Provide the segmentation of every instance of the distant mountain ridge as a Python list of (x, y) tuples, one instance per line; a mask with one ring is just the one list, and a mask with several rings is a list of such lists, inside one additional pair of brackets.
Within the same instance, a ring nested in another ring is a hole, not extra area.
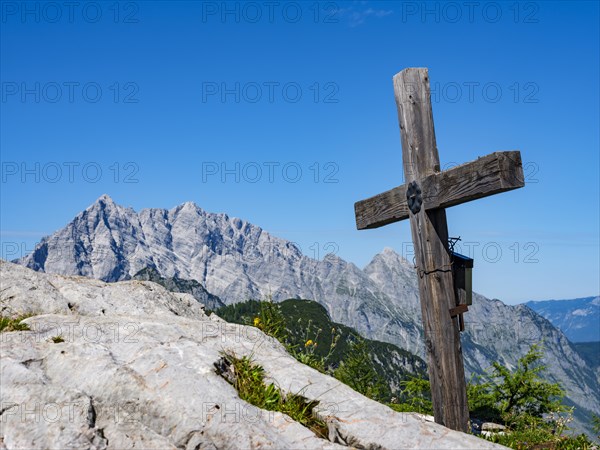
[[(293, 298), (315, 300), (324, 306), (333, 321), (352, 327), (367, 338), (390, 343), (424, 358), (425, 354), (417, 278), (412, 264), (390, 249), (384, 249), (363, 269), (334, 255), (317, 260), (305, 256), (290, 242), (273, 236), (259, 227), (240, 219), (204, 211), (190, 201), (171, 209), (144, 209), (139, 212), (117, 205), (109, 196), (102, 196), (62, 229), (43, 239), (31, 253), (16, 262), (35, 270), (70, 275), (82, 275), (108, 281), (128, 280), (145, 267), (154, 268), (162, 277), (195, 280), (226, 304), (270, 297), (277, 301)], [(461, 339), (467, 374), (482, 374), (494, 360), (512, 368), (534, 343), (545, 342), (544, 362), (549, 368), (550, 377), (563, 385), (571, 401), (578, 406), (580, 424), (591, 411), (600, 414), (600, 373), (591, 368), (562, 333), (547, 320), (525, 305), (512, 306), (474, 294), (473, 305), (465, 316), (467, 328)]]
[(547, 319), (558, 328), (573, 342), (596, 342), (600, 341), (600, 296), (593, 296), (591, 297), (563, 300), (531, 301), (524, 303), (529, 307)]

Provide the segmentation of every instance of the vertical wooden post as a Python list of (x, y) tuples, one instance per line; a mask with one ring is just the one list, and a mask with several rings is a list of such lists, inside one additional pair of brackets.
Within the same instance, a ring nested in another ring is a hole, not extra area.
[[(427, 211), (428, 193), (422, 192), (423, 206), (417, 213), (410, 213), (410, 222), (416, 262), (418, 268), (420, 297), (426, 346), (429, 363), (428, 367), (435, 421), (454, 430), (467, 431), (469, 419), (462, 351), (457, 320), (450, 317), (449, 309), (456, 307), (448, 243), (448, 234), (445, 210), (441, 208)], [(405, 183), (419, 182), (427, 176), (441, 171), (435, 135), (430, 94), (430, 86), (427, 68), (408, 68), (394, 76), (394, 87), (401, 133), (402, 150), (404, 165)]]

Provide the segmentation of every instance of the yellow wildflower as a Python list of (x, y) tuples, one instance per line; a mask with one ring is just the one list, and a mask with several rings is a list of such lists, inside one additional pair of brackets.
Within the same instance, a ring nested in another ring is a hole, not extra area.
[(314, 344), (312, 340), (310, 339), (305, 343), (305, 347), (308, 347), (313, 345)]
[(260, 322), (260, 318), (256, 317), (255, 317), (253, 322), (254, 324), (254, 326), (259, 326)]

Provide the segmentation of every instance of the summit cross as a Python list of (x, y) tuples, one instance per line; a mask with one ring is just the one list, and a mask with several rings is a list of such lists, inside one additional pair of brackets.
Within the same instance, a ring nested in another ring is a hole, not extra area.
[(404, 174), (407, 183), (375, 196), (355, 203), (356, 224), (359, 230), (375, 228), (409, 218), (417, 270), (426, 350), (428, 355), (428, 368), (435, 422), (456, 430), (467, 431), (469, 418), (463, 358), (459, 330), (459, 320), (467, 309), (467, 305), (461, 305), (452, 272), (452, 258), (449, 246), (445, 208), (525, 186), (520, 151), (496, 152), (445, 171), (440, 171), (440, 164), (434, 129), (428, 72), (427, 68), (407, 68), (394, 76), (393, 81), (400, 128)]

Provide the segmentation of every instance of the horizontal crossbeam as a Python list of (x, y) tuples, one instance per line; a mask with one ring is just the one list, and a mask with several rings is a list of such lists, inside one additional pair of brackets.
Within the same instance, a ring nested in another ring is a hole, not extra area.
[[(490, 154), (468, 163), (455, 167), (443, 172), (434, 173), (421, 180), (417, 180), (421, 188), (423, 199), (423, 207), (427, 210), (446, 208), (499, 193), (523, 187), (525, 185), (520, 151), (505, 151)], [(355, 211), (357, 230), (376, 228), (409, 218), (409, 210), (406, 197), (406, 185), (402, 185), (378, 195), (355, 203)]]

